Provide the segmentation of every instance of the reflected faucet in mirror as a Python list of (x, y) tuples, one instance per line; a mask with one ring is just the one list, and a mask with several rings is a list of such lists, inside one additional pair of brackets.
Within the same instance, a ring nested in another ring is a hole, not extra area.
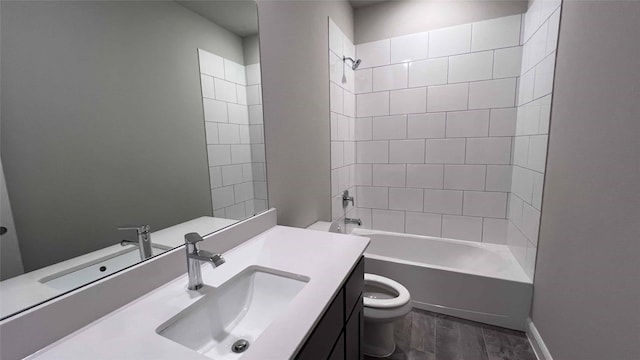
[(137, 243), (132, 241), (126, 240), (121, 241), (121, 245), (128, 244), (137, 245), (140, 252), (140, 257), (142, 261), (153, 256), (152, 251), (152, 246), (150, 234), (150, 225), (123, 225), (118, 227), (118, 230), (124, 231), (127, 230), (136, 230), (137, 236)]
[(211, 264), (215, 268), (225, 263), (225, 259), (219, 254), (214, 254), (197, 248), (197, 243), (203, 241), (203, 238), (195, 232), (185, 234), (185, 244), (188, 269), (188, 290), (199, 290), (203, 285), (200, 262), (206, 262)]

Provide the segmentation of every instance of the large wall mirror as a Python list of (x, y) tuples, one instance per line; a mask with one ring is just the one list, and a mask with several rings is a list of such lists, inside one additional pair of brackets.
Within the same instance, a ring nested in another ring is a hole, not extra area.
[(257, 9), (254, 1), (1, 1), (1, 24), (1, 107), (0, 134), (2, 178), (0, 318), (4, 318), (183, 244), (184, 232), (210, 233), (267, 209), (267, 199), (258, 36)]

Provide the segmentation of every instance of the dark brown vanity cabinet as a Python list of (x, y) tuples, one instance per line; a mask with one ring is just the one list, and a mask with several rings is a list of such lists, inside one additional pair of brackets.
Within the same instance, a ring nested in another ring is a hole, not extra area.
[(334, 298), (310, 336), (295, 358), (299, 360), (359, 360), (363, 358), (361, 343), (363, 328), (363, 306), (362, 295), (364, 288), (364, 258), (362, 257), (338, 293)]

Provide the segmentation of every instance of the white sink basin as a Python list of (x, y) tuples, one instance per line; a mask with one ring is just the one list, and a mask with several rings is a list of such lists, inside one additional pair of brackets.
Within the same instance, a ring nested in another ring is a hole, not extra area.
[(189, 348), (201, 354), (214, 359), (236, 359), (244, 354), (232, 352), (232, 346), (239, 340), (246, 340), (249, 345), (246, 351), (250, 351), (251, 345), (262, 333), (286, 308), (291, 301), (310, 279), (301, 275), (290, 274), (260, 267), (249, 267), (217, 288), (205, 286), (200, 291), (204, 296), (200, 299), (157, 328), (156, 332), (162, 336)]
[[(127, 248), (116, 253), (105, 256), (101, 258), (57, 273), (43, 278), (38, 281), (50, 287), (64, 292), (74, 289), (91, 282), (97, 280), (140, 262), (140, 253), (137, 247), (127, 246)], [(158, 255), (172, 248), (162, 245), (152, 244), (152, 255)]]

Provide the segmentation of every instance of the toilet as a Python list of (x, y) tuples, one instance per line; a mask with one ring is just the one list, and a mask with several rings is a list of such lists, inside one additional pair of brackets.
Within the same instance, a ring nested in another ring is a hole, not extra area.
[[(379, 275), (364, 273), (365, 285), (363, 295), (363, 302), (364, 308), (363, 312), (364, 322), (363, 349), (364, 355), (383, 358), (390, 356), (395, 350), (396, 346), (394, 338), (394, 322), (402, 318), (410, 312), (412, 308), (410, 294), (406, 287), (391, 279)], [(306, 228), (311, 230), (328, 231), (336, 228), (335, 224), (319, 221)]]

